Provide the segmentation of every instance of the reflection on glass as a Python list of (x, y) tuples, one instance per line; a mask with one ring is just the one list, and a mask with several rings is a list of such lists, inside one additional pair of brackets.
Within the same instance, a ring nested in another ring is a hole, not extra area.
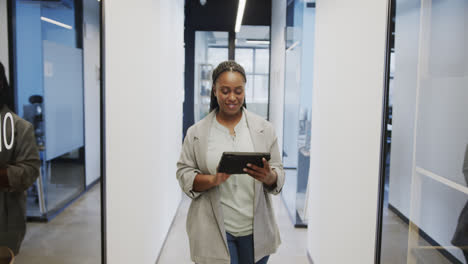
[(468, 25), (468, 1), (444, 1), (422, 0), (420, 1), (397, 1), (395, 35), (395, 67), (392, 119), (392, 143), (389, 178), (386, 188), (382, 243), (381, 263), (467, 263), (468, 227), (468, 216), (467, 207), (468, 193), (467, 180), (468, 108), (468, 40), (466, 32)]
[(306, 200), (309, 171), (312, 103), (313, 63), (314, 28), (315, 18), (315, 8), (310, 6), (301, 1), (292, 1), (288, 3), (287, 16), (286, 47), (285, 88), (284, 112), (283, 153), (283, 160), (288, 179), (283, 190), (283, 198), (296, 227), (303, 227), (307, 225), (306, 206), (305, 202)]
[(247, 76), (246, 93), (246, 104), (248, 109), (268, 120), (268, 107), (269, 85), (269, 56), (270, 50), (269, 46), (270, 36), (270, 28), (267, 26), (242, 26), (239, 33), (236, 34), (236, 39), (235, 60), (244, 67)]
[[(33, 186), (27, 190), (27, 208), (28, 228), (21, 252), (16, 258), (16, 263), (100, 263), (100, 214), (99, 187), (100, 169), (99, 152), (100, 144), (99, 117), (100, 61), (99, 57), (100, 41), (99, 2), (94, 0), (81, 0), (79, 1), (13, 1), (14, 50), (16, 109), (19, 115), (33, 124), (36, 143), (39, 147), (41, 163), (40, 176)], [(82, 193), (84, 198), (75, 201)]]
[(195, 91), (194, 106), (195, 122), (196, 122), (202, 119), (208, 114), (211, 92), (212, 81), (211, 77), (213, 69), (221, 62), (228, 60), (228, 32), (196, 31), (195, 34), (195, 75), (194, 82)]
[[(75, 7), (72, 3), (68, 8), (58, 5), (29, 3), (20, 1), (16, 3), (17, 23), (16, 31), (17, 59), (17, 110), (27, 120), (34, 124), (36, 139), (41, 152), (42, 166), (42, 176), (38, 181), (28, 192), (28, 216), (32, 219), (47, 219), (85, 189), (84, 160), (82, 156), (74, 162), (81, 165), (79, 170), (70, 165), (66, 171), (58, 169), (56, 165), (60, 158), (70, 152), (77, 153), (83, 152), (84, 146), (83, 57), (82, 44), (78, 46), (75, 21)], [(36, 54), (32, 58), (24, 54), (24, 48), (32, 49)], [(70, 28), (64, 28), (48, 21), (59, 21)], [(32, 68), (28, 65), (36, 63), (42, 67)], [(34, 29), (29, 28), (34, 22)]]

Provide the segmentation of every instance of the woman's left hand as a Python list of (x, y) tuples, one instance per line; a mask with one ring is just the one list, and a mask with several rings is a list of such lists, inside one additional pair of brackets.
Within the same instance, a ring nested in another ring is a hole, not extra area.
[(275, 184), (277, 180), (277, 175), (275, 171), (271, 169), (269, 164), (267, 160), (264, 158), (262, 159), (263, 163), (263, 168), (249, 163), (247, 165), (248, 168), (244, 168), (244, 172), (251, 176), (257, 180), (269, 186), (271, 186)]

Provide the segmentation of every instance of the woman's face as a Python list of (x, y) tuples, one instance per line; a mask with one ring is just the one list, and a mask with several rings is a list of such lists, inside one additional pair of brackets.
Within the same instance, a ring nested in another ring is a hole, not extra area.
[(244, 102), (245, 96), (245, 82), (243, 77), (240, 73), (233, 71), (226, 71), (221, 74), (217, 79), (215, 84), (215, 88), (214, 92), (218, 102), (219, 106), (219, 111), (227, 115), (235, 115), (239, 113), (242, 106)]

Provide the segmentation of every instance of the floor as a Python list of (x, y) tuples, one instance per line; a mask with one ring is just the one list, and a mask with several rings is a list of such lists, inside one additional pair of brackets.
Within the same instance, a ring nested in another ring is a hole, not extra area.
[[(404, 222), (394, 213), (386, 208), (384, 211), (383, 236), (382, 241), (381, 264), (388, 264), (407, 263), (408, 247), (408, 238), (409, 230), (408, 225)], [(417, 261), (416, 263), (427, 264), (450, 264), (451, 262), (444, 257), (440, 252), (435, 249), (431, 248), (429, 243), (419, 236), (419, 240), (418, 244), (422, 247), (429, 247), (425, 250), (414, 250), (412, 251)]]
[(21, 248), (20, 254), (16, 257), (15, 264), (100, 264), (101, 262), (100, 201), (100, 186), (98, 183), (84, 195), (78, 199), (55, 218), (47, 223), (28, 223), (26, 236)]
[[(388, 184), (388, 178), (385, 186), (382, 235), (381, 264), (403, 264), (408, 262), (408, 248), (409, 226), (397, 215), (392, 211), (388, 209), (388, 195), (389, 191)], [(414, 257), (417, 264), (447, 264), (452, 263), (444, 257), (438, 250), (431, 248), (431, 245), (420, 236), (417, 243), (422, 247), (426, 247), (426, 250), (417, 250), (413, 249), (411, 252)], [(416, 232), (412, 229), (412, 235), (417, 236)]]
[[(58, 160), (54, 160), (51, 164), (50, 174), (47, 176), (42, 176), (44, 188), (45, 201), (45, 205), (49, 212), (54, 211), (64, 206), (68, 202), (81, 193), (84, 189), (85, 174), (84, 171), (84, 165), (76, 162), (69, 162)], [(28, 210), (27, 215), (30, 217), (35, 217), (42, 216), (39, 207), (36, 182), (35, 185), (28, 190), (28, 195), (27, 206)]]
[[(307, 229), (298, 228), (294, 228), (290, 219), (286, 208), (280, 196), (273, 196), (273, 202), (276, 216), (281, 235), (282, 243), (277, 253), (270, 257), (269, 264), (282, 264), (286, 263), (303, 264), (309, 264), (306, 254), (307, 234)], [(157, 264), (169, 264), (178, 263), (183, 264), (193, 263), (190, 259), (189, 247), (187, 235), (185, 229), (185, 223), (188, 209), (191, 199), (184, 197), (166, 241), (165, 245), (161, 252), (160, 257)]]
[(281, 195), (282, 195), (283, 201), (286, 207), (285, 208), (290, 211), (289, 212), (290, 215), (295, 217), (296, 215), (297, 201), (296, 197), (297, 191), (297, 170), (295, 169), (285, 169), (286, 176), (287, 180), (284, 184)]
[[(294, 228), (283, 201), (280, 196), (275, 196), (273, 200), (276, 215), (282, 239), (282, 243), (277, 253), (271, 256), (269, 264), (291, 263), (298, 264), (309, 264), (306, 256), (307, 234), (307, 229)], [(407, 263), (408, 239), (408, 225), (404, 222), (395, 214), (387, 208), (388, 204), (385, 202), (382, 249), (381, 264), (402, 264)], [(190, 201), (189, 199), (184, 197), (183, 201), (179, 209), (157, 264), (186, 263), (191, 263), (189, 253), (189, 248), (187, 236), (185, 230), (185, 222)], [(418, 264), (446, 264), (451, 263), (436, 250), (428, 250), (416, 254)], [(427, 242), (420, 238), (419, 244), (422, 246), (430, 246)]]
[[(100, 186), (96, 185), (84, 195), (77, 200), (49, 223), (28, 223), (27, 234), (19, 255), (16, 259), (15, 264), (99, 264), (101, 251), (100, 232)], [(280, 196), (274, 196), (273, 201), (275, 212), (281, 235), (282, 243), (277, 253), (271, 256), (269, 264), (291, 263), (298, 264), (309, 264), (306, 256), (307, 234), (307, 229), (299, 228), (294, 228), (284, 203)], [(382, 264), (400, 264), (407, 263), (408, 226), (397, 216), (392, 212), (386, 209), (384, 213)], [(189, 246), (185, 228), (185, 223), (190, 199), (185, 197), (180, 206), (159, 258), (157, 264), (192, 263), (189, 254)], [(436, 250), (426, 250), (418, 254), (416, 263), (435, 264), (441, 264), (450, 263)], [(426, 241), (421, 240), (420, 245), (428, 245)]]

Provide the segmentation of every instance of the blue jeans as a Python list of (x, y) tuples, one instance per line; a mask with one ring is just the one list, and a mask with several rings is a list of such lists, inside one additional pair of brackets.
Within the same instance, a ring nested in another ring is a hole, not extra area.
[[(244, 236), (240, 237), (236, 237), (226, 232), (228, 245), (230, 253), (231, 259), (231, 264), (254, 264), (254, 249), (253, 242), (253, 235)], [(259, 261), (255, 263), (256, 264), (266, 264), (270, 256), (265, 256)]]

